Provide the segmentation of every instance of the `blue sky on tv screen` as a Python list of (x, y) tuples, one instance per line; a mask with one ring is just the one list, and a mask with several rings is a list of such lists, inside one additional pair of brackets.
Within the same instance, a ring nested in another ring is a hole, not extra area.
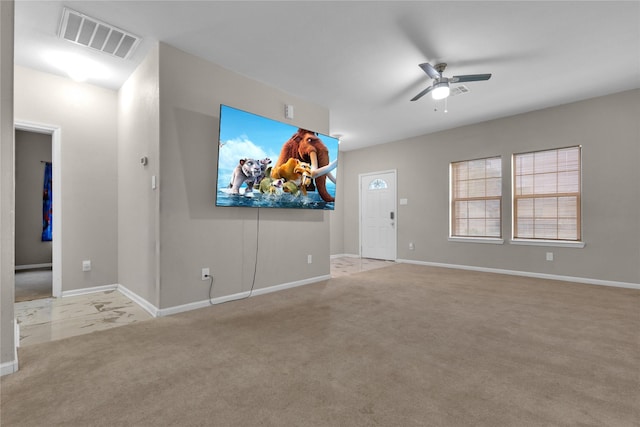
[[(251, 158), (259, 160), (269, 157), (272, 161), (271, 165), (275, 165), (282, 147), (297, 130), (297, 126), (270, 119), (230, 107), (222, 104), (220, 112), (220, 127), (218, 161), (218, 188), (226, 187), (229, 183), (233, 171), (241, 158)], [(318, 135), (329, 150), (330, 161), (337, 159), (338, 153), (338, 139), (320, 134)], [(337, 169), (332, 172), (337, 179)]]

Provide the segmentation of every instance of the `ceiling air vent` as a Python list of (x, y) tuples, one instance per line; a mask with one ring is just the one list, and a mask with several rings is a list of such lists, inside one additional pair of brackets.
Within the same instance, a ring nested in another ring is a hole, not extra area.
[(463, 94), (470, 92), (470, 90), (464, 85), (457, 85), (459, 86), (451, 87), (450, 92), (450, 96), (453, 96)]
[(63, 14), (59, 32), (59, 37), (77, 44), (91, 48), (123, 59), (127, 59), (140, 42), (140, 38), (128, 32), (103, 22), (67, 8), (65, 8)]

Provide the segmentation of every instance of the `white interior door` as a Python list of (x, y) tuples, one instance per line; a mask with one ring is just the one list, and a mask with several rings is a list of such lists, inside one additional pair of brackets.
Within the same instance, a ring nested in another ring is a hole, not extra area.
[(371, 258), (387, 260), (396, 260), (396, 171), (387, 171), (360, 175), (360, 206), (361, 256), (365, 258)]

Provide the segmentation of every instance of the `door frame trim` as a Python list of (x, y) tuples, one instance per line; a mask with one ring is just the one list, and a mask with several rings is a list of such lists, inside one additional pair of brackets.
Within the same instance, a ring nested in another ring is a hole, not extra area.
[(395, 215), (394, 240), (395, 244), (393, 260), (397, 260), (397, 236), (398, 222), (397, 199), (397, 188), (398, 184), (397, 179), (397, 169), (391, 169), (387, 170), (363, 173), (358, 175), (358, 201), (359, 213), (358, 212), (359, 243), (358, 247), (359, 253), (359, 257), (362, 258), (362, 210), (363, 212), (362, 203), (362, 179), (367, 176), (376, 175), (387, 173), (392, 173), (394, 176), (394, 198), (393, 202)]
[(53, 216), (52, 267), (52, 296), (58, 298), (62, 297), (62, 207), (61, 158), (61, 129), (59, 126), (43, 124), (19, 120), (14, 121), (14, 129), (19, 130), (44, 134), (51, 135), (52, 149), (53, 198), (52, 202)]

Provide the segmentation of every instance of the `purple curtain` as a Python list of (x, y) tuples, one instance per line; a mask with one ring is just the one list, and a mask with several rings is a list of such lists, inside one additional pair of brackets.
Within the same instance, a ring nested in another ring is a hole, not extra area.
[(45, 166), (43, 192), (43, 218), (42, 237), (42, 241), (52, 241), (52, 162), (46, 162)]

